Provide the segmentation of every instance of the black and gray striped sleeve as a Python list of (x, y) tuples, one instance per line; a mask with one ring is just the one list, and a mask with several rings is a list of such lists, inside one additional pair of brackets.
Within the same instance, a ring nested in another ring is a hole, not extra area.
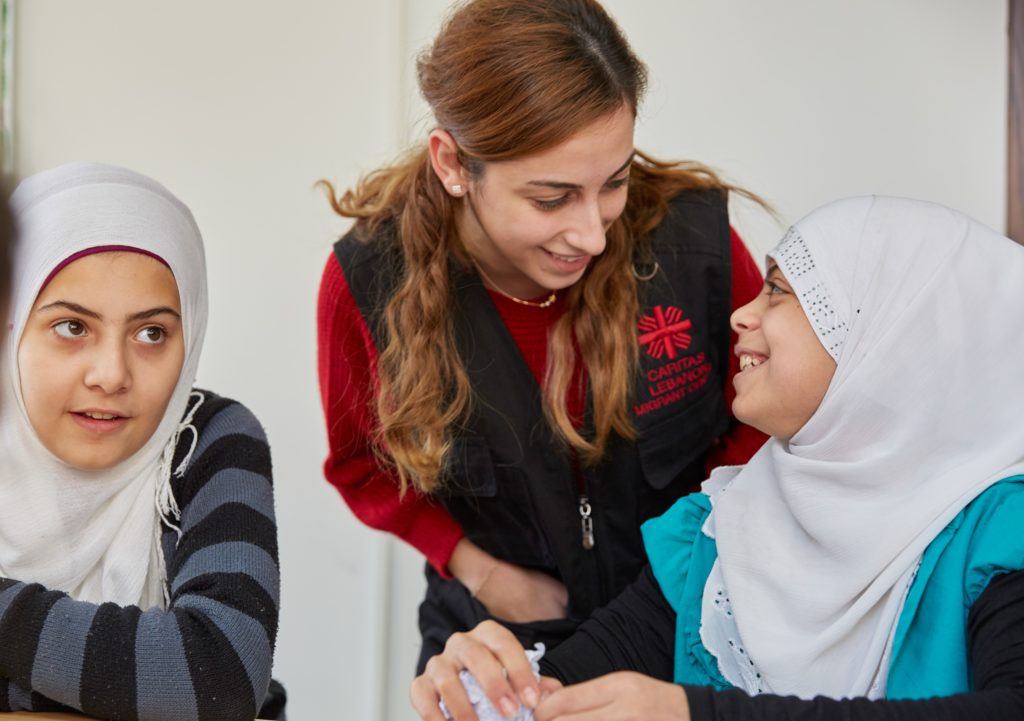
[[(168, 611), (82, 602), (25, 580), (0, 579), (0, 710), (53, 710), (65, 706), (99, 718), (163, 721), (254, 719), (268, 689), (278, 620), (279, 572), (269, 450), (262, 428), (252, 414), (240, 404), (207, 393), (193, 421), (199, 437), (184, 477), (175, 481), (174, 488), (181, 514), (181, 537), (168, 528), (163, 536), (172, 601)], [(185, 433), (175, 463), (182, 459), (191, 444), (191, 434)]]

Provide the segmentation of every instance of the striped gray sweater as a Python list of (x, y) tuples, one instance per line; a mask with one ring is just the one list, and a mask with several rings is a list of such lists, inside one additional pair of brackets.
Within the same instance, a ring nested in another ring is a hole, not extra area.
[[(173, 478), (173, 490), (181, 511), (181, 536), (165, 527), (163, 541), (172, 603), (167, 611), (82, 602), (24, 579), (0, 579), (0, 710), (56, 711), (74, 709), (98, 718), (152, 721), (226, 721), (255, 718), (267, 691), (278, 622), (279, 571), (269, 449), (263, 430), (253, 415), (240, 404), (204, 391), (205, 398), (194, 419), (199, 439), (183, 478)], [(193, 439), (186, 433), (179, 444), (173, 468), (183, 459)]]

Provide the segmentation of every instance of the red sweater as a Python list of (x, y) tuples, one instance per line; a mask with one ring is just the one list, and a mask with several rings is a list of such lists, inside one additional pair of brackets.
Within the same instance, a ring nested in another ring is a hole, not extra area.
[[(391, 470), (381, 466), (374, 452), (372, 440), (376, 419), (372, 394), (378, 385), (376, 362), (377, 350), (369, 330), (351, 294), (335, 255), (330, 256), (323, 272), (318, 301), (318, 373), (328, 435), (329, 451), (324, 466), (325, 478), (337, 488), (355, 515), (368, 526), (393, 533), (419, 550), (438, 571), (448, 577), (446, 565), (463, 532), (438, 500), (411, 490), (400, 498), (397, 478)], [(522, 306), (492, 291), (491, 298), (535, 377), (541, 383), (546, 362), (548, 332), (565, 308), (561, 300), (546, 309)], [(736, 421), (709, 453), (708, 468), (745, 463), (762, 444), (767, 436)], [(732, 274), (732, 309), (738, 308), (751, 300), (762, 288), (762, 276), (738, 234), (731, 232)], [(738, 370), (738, 359), (730, 353), (730, 371), (724, 394), (730, 408), (734, 394), (731, 378)], [(584, 400), (582, 392), (568, 399), (571, 416), (581, 418)]]

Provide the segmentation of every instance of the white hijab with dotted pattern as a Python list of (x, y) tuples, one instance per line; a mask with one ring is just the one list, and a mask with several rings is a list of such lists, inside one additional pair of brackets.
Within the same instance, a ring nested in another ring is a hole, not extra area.
[[(904, 597), (925, 547), (969, 502), (998, 480), (1024, 472), (1024, 386), (1019, 377), (1024, 350), (1024, 248), (958, 212), (932, 203), (888, 197), (861, 197), (827, 204), (797, 223), (771, 255), (797, 295), (820, 341), (837, 362), (836, 372), (818, 410), (788, 443), (772, 438), (744, 467), (716, 472), (704, 486), (714, 503), (707, 528), (715, 535), (719, 558), (705, 591), (702, 636), (730, 681), (751, 692), (840, 697), (884, 695), (889, 645)], [(709, 612), (715, 579), (722, 584), (733, 615)], [(726, 646), (732, 635), (743, 654)]]

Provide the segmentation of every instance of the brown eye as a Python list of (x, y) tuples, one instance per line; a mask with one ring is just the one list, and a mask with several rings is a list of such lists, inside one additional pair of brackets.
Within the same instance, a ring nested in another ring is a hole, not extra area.
[(136, 334), (136, 339), (147, 344), (159, 344), (165, 339), (166, 335), (165, 331), (161, 328), (156, 326), (150, 326), (143, 329)]
[(87, 334), (85, 327), (81, 322), (73, 320), (65, 320), (53, 326), (54, 332), (59, 336), (65, 338), (79, 338)]
[(548, 200), (542, 199), (535, 199), (534, 202), (537, 208), (541, 210), (554, 210), (559, 208), (565, 204), (568, 199), (568, 195), (564, 195), (557, 198)]

